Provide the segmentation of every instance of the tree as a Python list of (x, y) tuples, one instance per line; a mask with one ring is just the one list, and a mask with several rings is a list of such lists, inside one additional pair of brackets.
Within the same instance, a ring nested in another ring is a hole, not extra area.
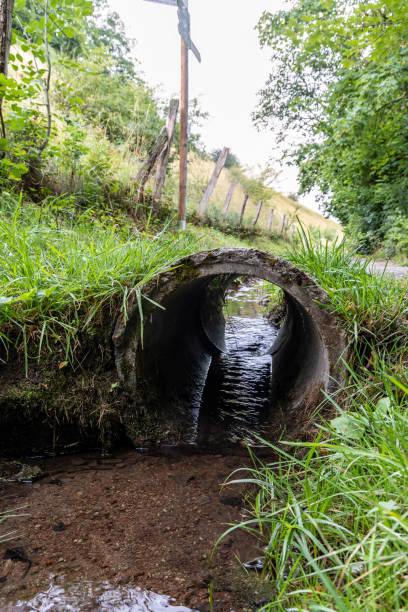
[(13, 14), (14, 0), (1, 0), (0, 3), (0, 73), (7, 76), (9, 55), (11, 40), (12, 16)]
[[(301, 191), (305, 192), (316, 186), (320, 189), (325, 210), (334, 215), (359, 237), (360, 250), (369, 250), (385, 236), (397, 213), (408, 215), (408, 14), (405, 0), (298, 0), (287, 10), (274, 14), (264, 13), (258, 25), (261, 44), (271, 49), (273, 70), (260, 94), (260, 102), (254, 118), (260, 125), (280, 124), (277, 134), (280, 140), (286, 142), (286, 152), (294, 158), (300, 169)], [(296, 133), (304, 143), (292, 145), (288, 142), (287, 133)]]

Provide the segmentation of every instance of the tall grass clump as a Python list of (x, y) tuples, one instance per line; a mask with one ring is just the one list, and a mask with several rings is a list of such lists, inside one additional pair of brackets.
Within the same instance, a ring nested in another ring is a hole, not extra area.
[(358, 361), (365, 357), (369, 358), (370, 351), (379, 352), (383, 351), (395, 357), (396, 346), (406, 347), (408, 343), (408, 317), (407, 282), (395, 282), (386, 272), (380, 275), (370, 272), (371, 261), (357, 258), (354, 252), (350, 250), (346, 242), (315, 240), (301, 227), (296, 248), (286, 253), (284, 257), (310, 274), (327, 293), (329, 300), (326, 306), (342, 320), (348, 334), (354, 358)]
[(78, 215), (63, 199), (50, 199), (40, 207), (17, 199), (11, 194), (3, 195), (0, 222), (0, 336), (3, 360), (7, 360), (10, 345), (24, 350), (26, 359), (39, 359), (43, 353), (63, 350), (66, 359), (72, 361), (80, 333), (92, 334), (100, 319), (103, 308), (126, 307), (127, 298), (134, 292), (143, 302), (143, 286), (156, 275), (171, 267), (181, 257), (194, 249), (194, 242), (183, 235), (175, 236), (165, 228), (157, 233), (141, 232), (120, 220), (102, 220), (90, 210)]
[(263, 576), (274, 584), (274, 597), (263, 610), (385, 611), (406, 610), (408, 593), (408, 508), (405, 500), (408, 487), (408, 336), (406, 282), (398, 282), (384, 274), (379, 276), (370, 273), (370, 264), (356, 259), (344, 243), (329, 246), (319, 241), (315, 244), (304, 232), (298, 249), (286, 256), (308, 272), (328, 292), (327, 306), (343, 320), (350, 341), (349, 360), (345, 363), (346, 377), (341, 392), (325, 399), (336, 412), (335, 418), (319, 424), (317, 438), (311, 442), (285, 442), (273, 445), (267, 442), (276, 459), (269, 463), (259, 460), (251, 453), (252, 467), (234, 473), (229, 481), (244, 483), (249, 486), (248, 503), (249, 517), (239, 525), (232, 526), (227, 533), (239, 527), (254, 533), (263, 549), (264, 563)]

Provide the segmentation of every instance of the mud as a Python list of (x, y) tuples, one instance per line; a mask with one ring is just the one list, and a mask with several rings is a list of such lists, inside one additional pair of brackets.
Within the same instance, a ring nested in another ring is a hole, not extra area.
[[(247, 512), (243, 509), (244, 489), (235, 485), (222, 489), (222, 483), (231, 472), (244, 464), (243, 458), (235, 456), (191, 455), (145, 456), (134, 450), (123, 450), (104, 458), (97, 453), (78, 456), (50, 458), (31, 462), (41, 468), (44, 476), (31, 484), (0, 482), (0, 511), (16, 510), (25, 516), (10, 518), (0, 526), (0, 536), (15, 529), (19, 537), (0, 544), (0, 609), (15, 609), (5, 607), (20, 600), (30, 600), (42, 591), (50, 588), (50, 580), (55, 585), (84, 585), (83, 603), (86, 604), (87, 583), (100, 584), (104, 581), (116, 588), (141, 589), (172, 597), (172, 606), (185, 606), (194, 610), (209, 610), (209, 589), (212, 582), (214, 590), (214, 608), (217, 612), (255, 610), (266, 598), (263, 583), (248, 581), (237, 559), (246, 562), (262, 554), (261, 543), (242, 531), (234, 531), (222, 541), (211, 559), (211, 552), (216, 541), (229, 525), (243, 519)], [(103, 609), (91, 606), (83, 609)]]

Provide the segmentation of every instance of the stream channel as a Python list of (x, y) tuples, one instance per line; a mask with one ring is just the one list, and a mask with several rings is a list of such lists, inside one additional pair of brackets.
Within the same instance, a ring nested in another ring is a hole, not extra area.
[[(241, 569), (236, 560), (248, 561), (261, 554), (260, 544), (253, 536), (238, 530), (223, 540), (211, 558), (212, 546), (229, 524), (239, 522), (248, 516), (243, 506), (245, 490), (241, 484), (221, 488), (230, 472), (249, 464), (249, 459), (231, 451), (232, 445), (255, 444), (268, 426), (270, 410), (271, 347), (278, 331), (265, 318), (265, 289), (262, 280), (233, 285), (226, 295), (226, 351), (212, 359), (198, 412), (197, 441), (194, 452), (172, 450), (166, 455), (141, 454), (132, 449), (116, 449), (111, 455), (102, 457), (97, 451), (49, 458), (36, 458), (22, 462), (41, 469), (41, 478), (24, 484), (12, 477), (0, 479), (0, 512), (14, 510), (15, 516), (0, 524), (0, 610), (74, 611), (83, 610), (151, 612), (196, 610), (209, 612), (209, 586), (213, 585), (214, 609), (218, 612), (257, 610), (268, 600), (268, 585), (254, 585)], [(200, 443), (229, 441), (224, 453), (200, 452)], [(13, 540), (2, 542), (1, 535), (14, 529)]]

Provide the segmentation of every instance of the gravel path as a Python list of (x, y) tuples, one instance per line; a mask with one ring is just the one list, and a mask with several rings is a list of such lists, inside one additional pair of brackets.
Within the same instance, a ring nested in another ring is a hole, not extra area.
[(399, 280), (408, 276), (408, 266), (402, 266), (394, 264), (394, 263), (381, 260), (371, 262), (369, 266), (369, 270), (378, 274), (381, 274), (385, 271), (386, 274), (392, 275)]

